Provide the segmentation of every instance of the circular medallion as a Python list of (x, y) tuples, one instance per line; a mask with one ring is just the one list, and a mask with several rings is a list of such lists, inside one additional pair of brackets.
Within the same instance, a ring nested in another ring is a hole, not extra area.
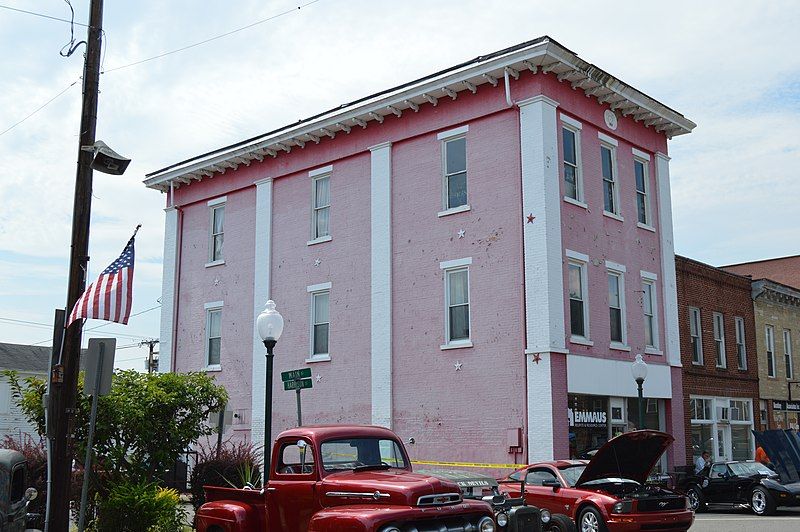
[(610, 110), (606, 110), (604, 113), (604, 117), (605, 123), (608, 128), (612, 130), (616, 130), (617, 126), (617, 118), (614, 112)]

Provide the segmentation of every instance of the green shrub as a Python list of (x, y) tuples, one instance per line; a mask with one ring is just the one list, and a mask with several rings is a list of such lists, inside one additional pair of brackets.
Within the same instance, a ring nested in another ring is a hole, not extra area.
[(121, 482), (112, 486), (107, 496), (98, 502), (99, 516), (94, 528), (98, 532), (173, 532), (180, 531), (187, 519), (186, 511), (181, 507), (179, 494), (176, 490), (160, 488), (155, 483), (133, 482)]
[(196, 511), (205, 501), (205, 494), (202, 486), (215, 486), (241, 488), (259, 488), (261, 484), (261, 469), (262, 465), (259, 448), (251, 443), (242, 441), (236, 443), (225, 441), (217, 454), (215, 445), (200, 445), (197, 449), (197, 459), (190, 478), (192, 498), (192, 503)]

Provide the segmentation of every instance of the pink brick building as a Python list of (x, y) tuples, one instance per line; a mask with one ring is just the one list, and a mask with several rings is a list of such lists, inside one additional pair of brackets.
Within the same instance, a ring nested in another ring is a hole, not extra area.
[[(475, 59), (238, 144), (151, 173), (144, 183), (167, 194), (161, 346), (162, 371), (212, 371), (231, 394), (235, 433), (259, 442), (264, 432), (265, 351), (255, 331), (255, 317), (272, 298), (287, 322), (275, 352), (276, 372), (307, 367), (313, 371), (314, 389), (304, 391), (304, 421), (317, 423), (358, 422), (390, 426), (408, 442), (412, 459), (517, 463), (579, 454), (636, 425), (636, 386), (628, 369), (636, 353), (643, 353), (650, 369), (645, 385), (646, 425), (673, 433), (677, 441), (670, 453), (679, 464), (686, 459), (667, 141), (695, 126), (680, 114), (584, 60), (546, 36)], [(295, 424), (295, 396), (276, 385), (273, 434)]]

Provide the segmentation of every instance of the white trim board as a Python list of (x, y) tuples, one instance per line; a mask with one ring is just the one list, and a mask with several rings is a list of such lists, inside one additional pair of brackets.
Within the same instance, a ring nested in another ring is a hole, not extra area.
[(472, 265), (472, 257), (466, 257), (468, 258), (457, 259), (446, 261), (440, 262), (439, 267), (443, 270), (455, 268), (465, 266)]

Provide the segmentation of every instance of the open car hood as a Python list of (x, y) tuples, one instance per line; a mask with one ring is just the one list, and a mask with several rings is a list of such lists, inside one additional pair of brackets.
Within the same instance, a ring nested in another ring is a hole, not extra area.
[(639, 430), (622, 434), (608, 441), (600, 448), (589, 462), (577, 482), (576, 486), (595, 480), (607, 478), (622, 478), (644, 483), (655, 464), (674, 440), (671, 435), (653, 430)]
[(787, 484), (800, 482), (800, 434), (791, 430), (779, 430), (753, 431), (758, 444), (763, 448), (775, 470), (780, 477), (782, 483)]

